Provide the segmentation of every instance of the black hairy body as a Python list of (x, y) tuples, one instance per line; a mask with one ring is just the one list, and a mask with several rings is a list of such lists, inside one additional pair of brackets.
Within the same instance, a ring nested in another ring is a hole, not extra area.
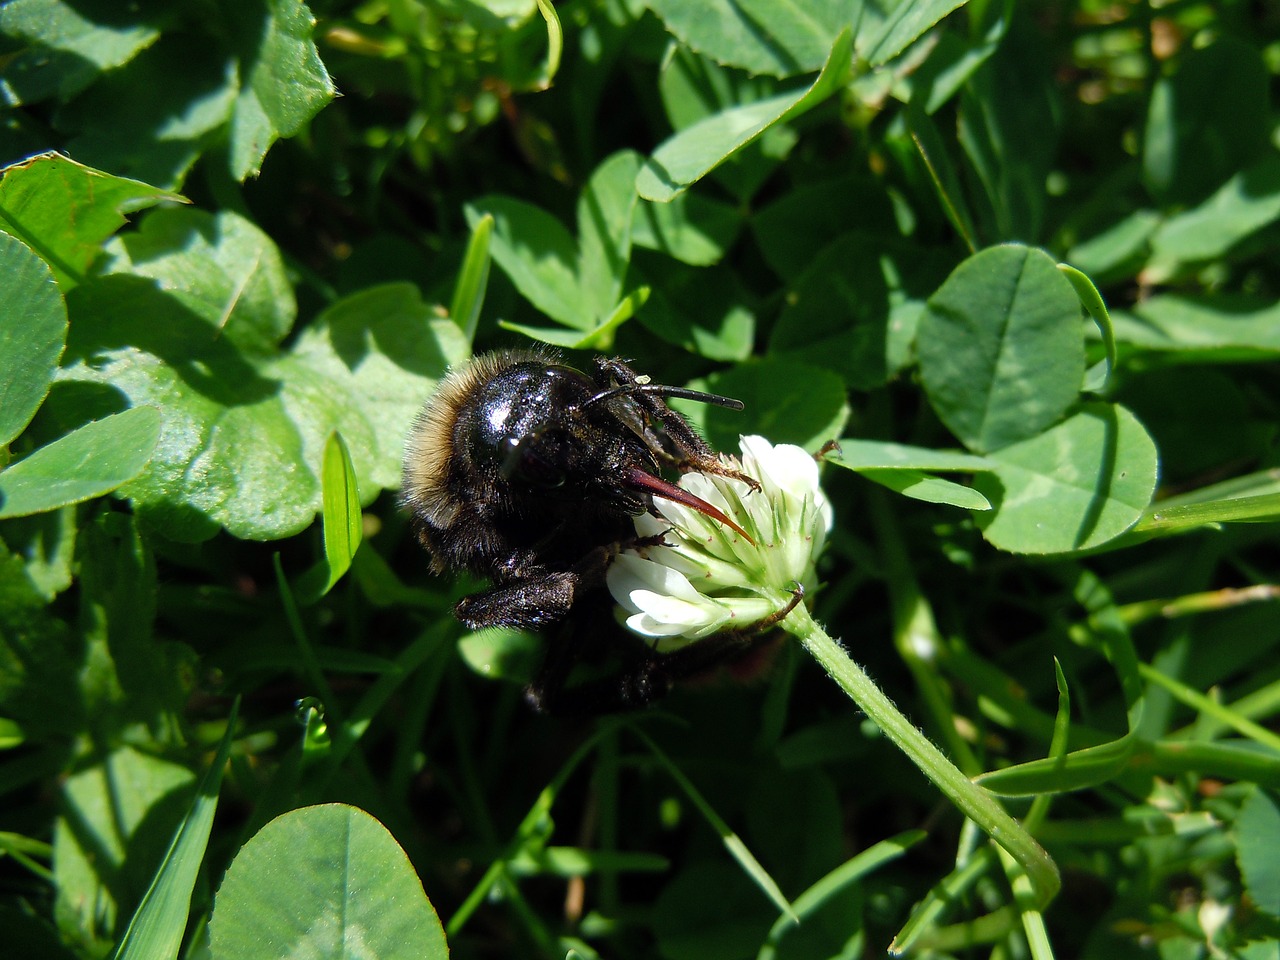
[[(679, 501), (740, 530), (728, 516), (662, 478), (663, 470), (712, 472), (756, 483), (727, 467), (664, 399), (673, 395), (740, 409), (741, 403), (726, 398), (652, 383), (618, 359), (597, 358), (592, 376), (562, 363), (552, 351), (528, 350), (485, 354), (447, 375), (417, 419), (407, 445), (402, 498), (435, 572), (466, 571), (491, 580), (490, 588), (462, 599), (454, 612), (469, 627), (505, 626), (555, 631), (583, 643), (583, 631), (618, 630), (609, 617), (604, 575), (616, 552), (635, 541), (633, 517), (645, 511), (657, 514), (654, 498)], [(567, 668), (553, 650), (546, 673), (529, 691), (534, 705), (549, 708)], [(667, 681), (647, 667), (629, 681), (638, 689), (603, 698), (625, 706), (661, 692)], [(593, 625), (569, 622), (575, 610)]]

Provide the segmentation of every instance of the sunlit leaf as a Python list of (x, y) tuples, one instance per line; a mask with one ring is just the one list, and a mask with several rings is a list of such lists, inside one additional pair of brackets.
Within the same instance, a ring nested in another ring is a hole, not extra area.
[(811, 86), (717, 113), (679, 132), (658, 147), (640, 170), (635, 183), (640, 196), (648, 200), (661, 202), (673, 199), (729, 157), (750, 143), (771, 127), (796, 117), (823, 101), (845, 82), (851, 69), (851, 38), (847, 31), (837, 39), (819, 76)]
[(685, 45), (722, 64), (739, 67), (753, 74), (769, 74), (781, 77), (816, 71), (822, 66), (837, 35), (851, 26), (852, 6), (813, 0), (778, 3), (773, 0), (707, 0), (697, 3), (686, 3), (679, 0), (653, 0), (651, 7), (673, 34)]
[(53, 97), (67, 99), (91, 83), (100, 73), (122, 66), (155, 41), (160, 34), (160, 24), (153, 19), (141, 18), (132, 21), (111, 16), (116, 6), (111, 0), (12, 0), (0, 6), (0, 34), (24, 42), (24, 48), (5, 65), (5, 90), (13, 104), (30, 103)]
[(92, 422), (42, 448), (0, 472), (0, 518), (17, 517), (52, 510), (111, 492), (134, 478), (144, 469), (154, 453), (162, 429), (163, 417), (156, 407), (142, 406)]
[(325, 559), (328, 576), (323, 592), (328, 592), (347, 571), (362, 538), (362, 516), (358, 482), (349, 453), (340, 433), (334, 432), (326, 442), (321, 476), (322, 488), (322, 523)]
[(853, 470), (867, 478), (903, 495), (927, 502), (947, 504), (967, 509), (986, 510), (992, 508), (987, 498), (971, 487), (931, 475), (935, 472), (969, 473), (996, 470), (995, 464), (984, 458), (955, 451), (932, 450), (893, 443), (852, 439), (840, 439), (837, 449), (823, 459), (833, 465)]
[(449, 955), (441, 925), (404, 851), (380, 822), (352, 806), (332, 804), (295, 809), (270, 822), (243, 846), (228, 869), (215, 900), (209, 931), (212, 960), (267, 960), (300, 953), (321, 960), (351, 957), (353, 951), (387, 960), (444, 960)]
[(0, 184), (0, 221), (6, 231), (26, 243), (50, 266), (64, 291), (81, 279), (92, 261), (100, 255), (102, 243), (125, 223), (128, 215), (165, 200), (181, 201), (176, 195), (141, 182), (103, 173), (57, 154), (42, 154), (5, 168)]
[(9, 443), (24, 429), (47, 394), (65, 343), (67, 320), (65, 306), (48, 266), (23, 243), (0, 232), (0, 448)]
[(975, 488), (996, 506), (995, 512), (978, 517), (979, 526), (987, 540), (1001, 549), (1024, 553), (1053, 553), (1080, 550), (1107, 542), (1135, 524), (1150, 502), (1155, 488), (1158, 462), (1155, 445), (1140, 423), (1124, 408), (1101, 404), (1087, 404), (1081, 411), (1043, 434), (991, 453), (987, 458), (997, 466), (994, 473), (975, 476)]
[[(243, 537), (274, 538), (296, 533), (311, 522), (322, 501), (318, 472), (326, 439), (336, 428), (348, 444), (364, 498), (398, 485), (404, 438), (414, 415), (448, 365), (468, 353), (461, 331), (422, 301), (416, 287), (406, 284), (373, 287), (338, 302), (313, 321), (287, 350), (265, 348), (288, 325), (278, 313), (293, 303), (274, 296), (244, 302), (238, 296), (240, 277), (209, 270), (194, 300), (180, 281), (171, 292), (134, 276), (110, 275), (78, 288), (70, 306), (72, 315), (90, 318), (73, 336), (61, 380), (47, 404), (60, 419), (74, 421), (127, 395), (137, 404), (163, 405), (166, 423), (150, 466), (122, 492), (135, 500), (140, 512), (176, 539), (204, 539), (221, 526)], [(237, 342), (218, 333), (218, 324), (243, 302), (245, 327)]]
[(986, 249), (964, 261), (930, 299), (916, 338), (924, 386), (937, 415), (970, 448), (980, 452), (994, 450), (1027, 439), (1058, 420), (1079, 395), (1084, 375), (1084, 342), (1079, 299), (1052, 259), (1042, 252), (1016, 244)]
[(859, 471), (863, 476), (902, 495), (925, 502), (943, 504), (979, 511), (992, 509), (989, 500), (971, 487), (914, 470), (870, 468)]
[[(579, 333), (597, 329), (619, 303), (631, 249), (630, 228), (637, 199), (634, 186), (638, 157), (630, 151), (621, 151), (605, 159), (595, 170), (579, 198), (576, 239), (561, 222), (537, 206), (513, 198), (497, 196), (482, 198), (468, 207), (467, 215), (473, 231), (486, 215), (494, 221), (489, 250), (519, 291), (540, 311)], [(568, 333), (554, 335), (574, 342)]]
[(668, 203), (640, 202), (636, 206), (631, 227), (632, 242), (636, 245), (659, 251), (686, 264), (703, 266), (718, 262), (736, 236), (742, 224), (740, 213), (728, 204), (696, 193), (685, 193)]
[(235, 54), (238, 58), (240, 85), (230, 120), (230, 167), (232, 175), (240, 180), (257, 174), (267, 151), (277, 138), (294, 136), (335, 95), (335, 88), (312, 40), (315, 21), (307, 6), (297, 0), (256, 0), (238, 7), (231, 19)]

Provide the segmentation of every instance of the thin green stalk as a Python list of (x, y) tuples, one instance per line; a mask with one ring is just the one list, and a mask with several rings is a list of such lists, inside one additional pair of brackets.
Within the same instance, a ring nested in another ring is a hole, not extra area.
[[(1280, 709), (1280, 682), (1273, 682), (1234, 701), (1223, 703), (1222, 708), (1234, 716), (1248, 719), (1269, 718)], [(1165, 740), (1172, 741), (1194, 738), (1211, 739), (1232, 725), (1225, 720), (1202, 714), (1194, 722), (1169, 733)]]
[(1034, 885), (1041, 905), (1047, 904), (1060, 889), (1059, 873), (1052, 859), (1017, 821), (1009, 815), (990, 793), (970, 780), (926, 737), (902, 714), (837, 641), (833, 640), (812, 618), (804, 606), (800, 604), (784, 622), (783, 627), (798, 637), (809, 652), (860, 708), (965, 815), (973, 820), (1024, 868)]
[(446, 936), (452, 940), (498, 884), (505, 884), (514, 889), (516, 882), (509, 869), (510, 862), (531, 843), (541, 848), (542, 832), (550, 822), (550, 810), (565, 782), (602, 739), (613, 734), (617, 727), (617, 723), (604, 723), (564, 762), (552, 780), (544, 787), (515, 831), (505, 851), (495, 859), (475, 887), (445, 925)]
[[(947, 929), (942, 926), (942, 919), (952, 907), (964, 897), (981, 876), (987, 873), (996, 857), (991, 847), (983, 846), (966, 862), (957, 866), (947, 877), (933, 887), (923, 900), (914, 907), (907, 922), (893, 939), (888, 951), (890, 956), (919, 953), (938, 948), (937, 939), (941, 930)], [(1011, 925), (1007, 921), (999, 930), (1002, 937)], [(962, 937), (959, 942), (962, 947), (970, 943)]]
[(911, 566), (894, 510), (881, 490), (873, 490), (868, 493), (872, 520), (884, 566), (884, 577), (889, 590), (892, 608), (894, 641), (901, 657), (912, 673), (924, 706), (932, 714), (935, 727), (944, 745), (961, 770), (975, 776), (982, 768), (975, 754), (956, 727), (947, 689), (938, 671), (937, 659), (948, 654), (937, 628), (930, 604), (921, 589)]
[(1211, 717), (1218, 722), (1270, 749), (1280, 752), (1280, 736), (1234, 711), (1229, 707), (1146, 664), (1139, 663), (1138, 668), (1143, 678), (1162, 687), (1184, 704)]
[(1044, 922), (1043, 914), (1035, 902), (1035, 893), (1027, 873), (1016, 864), (1006, 850), (1000, 850), (1000, 859), (1012, 888), (1014, 899), (1033, 960), (1053, 960), (1054, 955)]
[(942, 644), (931, 609), (913, 577), (907, 576), (894, 581), (891, 587), (895, 606), (894, 632), (896, 645), (903, 660), (911, 671), (922, 701), (934, 718), (934, 724), (944, 744), (961, 769), (974, 774), (981, 772), (981, 766), (973, 751), (961, 735), (954, 722), (954, 714), (945, 685), (937, 670), (936, 660)]

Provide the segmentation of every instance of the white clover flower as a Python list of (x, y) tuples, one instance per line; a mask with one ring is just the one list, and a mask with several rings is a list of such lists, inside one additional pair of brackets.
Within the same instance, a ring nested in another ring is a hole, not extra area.
[(746, 629), (788, 608), (797, 582), (807, 589), (816, 586), (815, 564), (833, 522), (832, 510), (818, 483), (819, 469), (813, 456), (796, 445), (773, 445), (760, 436), (741, 437), (742, 461), (721, 454), (724, 463), (761, 483), (758, 492), (739, 480), (703, 473), (685, 474), (679, 485), (731, 518), (750, 538), (694, 508), (665, 500), (659, 502), (662, 519), (642, 514), (635, 523), (640, 538), (663, 537), (663, 545), (630, 549), (616, 558), (607, 573), (607, 584), (615, 599), (629, 615), (625, 623), (633, 631), (652, 640), (655, 650), (665, 653), (724, 630)]
[(662, 545), (635, 548), (619, 555), (607, 571), (607, 584), (615, 600), (629, 613), (628, 628), (650, 640), (655, 650), (665, 654), (727, 629), (748, 630), (766, 620), (793, 634), (856, 705), (942, 791), (1016, 860), (1033, 884), (1041, 904), (1049, 902), (1061, 886), (1057, 867), (1029, 833), (1001, 807), (991, 794), (961, 771), (895, 707), (838, 641), (831, 638), (803, 604), (793, 605), (795, 582), (807, 588), (815, 585), (815, 564), (833, 522), (832, 510), (818, 483), (818, 465), (812, 456), (797, 446), (771, 444), (758, 436), (742, 437), (742, 463), (722, 455), (725, 464), (758, 481), (762, 489), (753, 492), (741, 481), (700, 473), (687, 474), (679, 484), (719, 518), (666, 499), (660, 501), (661, 519), (643, 515), (635, 521), (640, 538), (662, 537)]

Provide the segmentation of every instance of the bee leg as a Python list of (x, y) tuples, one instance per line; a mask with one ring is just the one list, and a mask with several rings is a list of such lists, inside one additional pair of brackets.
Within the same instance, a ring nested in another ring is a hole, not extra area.
[(648, 654), (625, 665), (622, 670), (608, 677), (567, 686), (566, 679), (575, 661), (574, 648), (580, 641), (580, 631), (570, 630), (556, 640), (557, 647), (550, 650), (544, 668), (525, 691), (526, 701), (538, 712), (555, 716), (590, 716), (641, 709), (666, 696), (676, 683), (711, 669), (719, 663), (746, 653), (756, 643), (757, 635), (734, 631), (716, 634), (669, 654)]
[(577, 659), (583, 633), (581, 622), (568, 624), (553, 640), (539, 675), (525, 690), (526, 701), (538, 712), (558, 716), (588, 716), (641, 709), (662, 698), (679, 682), (709, 671), (718, 664), (738, 658), (748, 652), (805, 598), (805, 589), (795, 582), (789, 603), (748, 630), (722, 632), (692, 643), (671, 653), (658, 654), (651, 651), (623, 665), (621, 670), (609, 677), (566, 686), (568, 676)]
[[(755, 491), (760, 491), (760, 484), (754, 479), (724, 464), (715, 452), (693, 429), (682, 415), (670, 408), (662, 397), (636, 392), (626, 397), (647, 416), (661, 425), (661, 432), (656, 432), (644, 424), (645, 439), (651, 450), (681, 473), (696, 471), (726, 477), (744, 482)], [(596, 363), (598, 369), (597, 380), (606, 388), (613, 381), (620, 385), (640, 383), (640, 376), (621, 359), (597, 357)]]
[[(675, 466), (687, 463), (693, 464), (693, 469), (702, 469), (704, 464), (720, 466), (717, 456), (707, 443), (691, 428), (685, 418), (669, 407), (663, 397), (636, 392), (627, 394), (627, 399), (649, 417), (661, 424), (663, 434), (659, 435), (647, 429), (647, 439), (656, 453), (660, 453)], [(614, 383), (624, 386), (645, 382), (632, 368), (619, 358), (598, 357), (595, 361), (598, 369), (597, 380), (604, 388)]]
[(568, 614), (581, 587), (580, 577), (571, 571), (558, 571), (514, 581), (463, 598), (454, 608), (457, 618), (472, 629), (500, 626), (528, 629), (540, 629), (563, 620)]
[(619, 543), (611, 543), (591, 550), (568, 570), (547, 571), (545, 567), (522, 566), (513, 560), (508, 575), (503, 582), (485, 591), (464, 597), (455, 607), (456, 617), (472, 629), (494, 626), (502, 626), (526, 629), (541, 629), (564, 620), (581, 597), (602, 585), (608, 566), (623, 546)]
[(525, 688), (524, 694), (527, 704), (538, 713), (553, 716), (592, 716), (610, 712), (617, 709), (599, 701), (594, 689), (600, 682), (589, 682), (571, 688), (567, 686), (569, 675), (582, 658), (583, 636), (583, 620), (569, 620), (561, 630), (547, 636), (545, 656), (537, 675)]

